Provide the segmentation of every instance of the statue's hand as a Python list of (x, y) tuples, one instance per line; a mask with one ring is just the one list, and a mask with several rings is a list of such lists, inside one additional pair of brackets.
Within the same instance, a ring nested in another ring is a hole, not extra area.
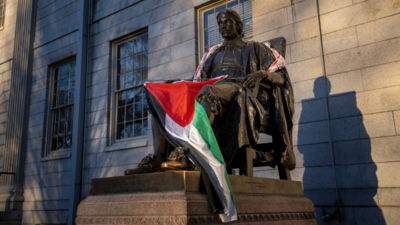
[(249, 88), (254, 86), (258, 83), (262, 81), (264, 78), (268, 77), (268, 73), (265, 71), (258, 71), (256, 72), (251, 74), (245, 77), (242, 84), (244, 86)]

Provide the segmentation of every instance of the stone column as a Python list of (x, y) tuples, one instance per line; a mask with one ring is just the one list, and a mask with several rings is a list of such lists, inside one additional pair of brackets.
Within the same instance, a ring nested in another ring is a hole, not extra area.
[(0, 198), (1, 206), (0, 211), (22, 211), (23, 195), (23, 184), (27, 130), (30, 95), (33, 48), (34, 35), (35, 27), (34, 29), (36, 14), (36, 0), (19, 0), (17, 7), (17, 14), (14, 45), (14, 53), (12, 67), (10, 93), (7, 129), (5, 141), (3, 172), (8, 172), (15, 173), (15, 175), (2, 175), (2, 179), (0, 191)]

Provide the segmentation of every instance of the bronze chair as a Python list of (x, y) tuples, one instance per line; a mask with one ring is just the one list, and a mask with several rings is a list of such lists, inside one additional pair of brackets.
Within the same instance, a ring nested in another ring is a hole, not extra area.
[[(233, 161), (229, 167), (227, 171), (231, 172), (230, 170), (234, 168), (239, 168), (239, 174), (251, 177), (253, 177), (253, 167), (265, 167), (269, 164), (256, 161), (256, 150), (264, 152), (271, 152), (274, 148), (274, 143), (267, 143), (265, 144), (258, 144), (254, 149), (249, 146), (242, 150), (238, 152), (238, 156), (234, 157), (240, 160)], [(271, 47), (278, 51), (285, 58), (286, 48), (286, 40), (284, 37), (280, 37), (268, 41), (271, 45)], [(265, 116), (261, 124), (260, 132), (273, 136), (273, 134), (270, 128), (272, 123), (271, 118)], [(280, 179), (287, 180), (291, 180), (290, 171), (285, 168), (282, 164), (277, 164)], [(247, 160), (243, 160), (244, 157)]]

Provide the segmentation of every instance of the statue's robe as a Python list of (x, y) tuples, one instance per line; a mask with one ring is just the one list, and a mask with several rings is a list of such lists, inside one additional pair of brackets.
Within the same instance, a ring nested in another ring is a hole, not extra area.
[[(253, 96), (254, 87), (250, 89), (245, 87), (239, 82), (228, 79), (232, 77), (244, 77), (260, 70), (267, 70), (275, 60), (275, 58), (271, 50), (263, 44), (258, 42), (240, 39), (232, 45), (223, 44), (214, 52), (209, 57), (206, 62), (202, 71), (202, 78), (211, 78), (223, 75), (228, 75), (227, 80), (213, 85), (206, 86), (202, 89), (197, 97), (198, 102), (207, 101), (211, 104), (211, 110), (215, 115), (215, 119), (213, 127), (218, 143), (227, 165), (231, 163), (238, 150), (244, 146), (255, 146), (258, 139), (262, 120), (267, 129), (266, 133), (272, 135), (275, 147), (270, 156), (263, 159), (268, 165), (273, 166), (280, 162), (289, 170), (294, 169), (296, 163), (293, 151), (292, 139), (292, 135), (294, 107), (294, 95), (289, 76), (285, 68), (269, 74), (269, 76), (262, 81), (257, 96)], [(229, 59), (230, 54), (234, 57)]]

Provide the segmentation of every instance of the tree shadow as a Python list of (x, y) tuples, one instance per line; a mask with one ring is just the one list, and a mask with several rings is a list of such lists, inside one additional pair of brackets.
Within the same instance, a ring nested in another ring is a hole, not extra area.
[[(318, 224), (357, 224), (372, 224), (386, 224), (382, 211), (378, 206), (377, 197), (378, 180), (376, 172), (378, 168), (371, 157), (371, 140), (364, 126), (362, 113), (357, 106), (356, 92), (347, 92), (331, 95), (331, 84), (328, 78), (319, 77), (314, 81), (314, 98), (302, 100), (302, 109), (299, 120), (297, 140), (297, 148), (299, 153), (298, 167), (305, 167), (302, 177), (304, 193), (308, 198), (312, 200), (315, 206)], [(334, 218), (326, 222), (321, 219), (323, 215), (323, 208), (332, 207), (337, 197), (335, 186), (335, 177), (336, 177), (339, 196), (343, 208), (344, 220), (340, 222)], [(330, 108), (326, 107), (325, 94), (329, 97), (328, 102)], [(333, 167), (332, 154), (334, 157), (335, 167)], [(333, 144), (329, 143), (331, 138)], [(329, 109), (329, 119), (327, 111)], [(299, 161), (303, 160), (302, 165)]]

